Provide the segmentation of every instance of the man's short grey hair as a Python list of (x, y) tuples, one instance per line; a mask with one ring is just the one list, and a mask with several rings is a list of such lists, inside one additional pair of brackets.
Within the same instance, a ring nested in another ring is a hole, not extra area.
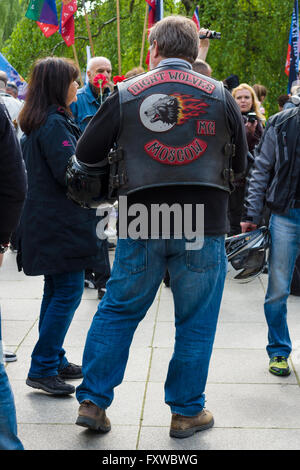
[(161, 56), (167, 58), (179, 58), (184, 59), (192, 63), (196, 60), (199, 50), (199, 37), (196, 25), (191, 19), (180, 15), (176, 15), (172, 16), (169, 16), (157, 22), (150, 30), (149, 38), (148, 38), (150, 46), (152, 46), (155, 39), (157, 41), (158, 51)]
[(98, 61), (99, 60), (105, 60), (109, 62), (110, 63), (111, 63), (109, 59), (105, 57), (101, 56), (96, 56), (98, 57), (92, 57), (88, 62), (87, 66), (87, 70), (90, 70), (94, 63)]
[(203, 75), (210, 76), (212, 71), (210, 65), (205, 61), (201, 59), (197, 59), (192, 65), (193, 70)]
[(293, 86), (291, 89), (291, 95), (295, 95), (300, 96), (300, 85), (295, 85), (297, 86)]
[(6, 86), (8, 79), (7, 75), (5, 71), (0, 71), (0, 88), (5, 90)]

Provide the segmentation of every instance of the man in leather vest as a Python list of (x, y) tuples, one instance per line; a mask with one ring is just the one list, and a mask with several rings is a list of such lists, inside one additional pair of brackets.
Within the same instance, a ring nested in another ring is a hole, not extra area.
[[(224, 236), (227, 231), (227, 207), (232, 169), (241, 174), (245, 169), (247, 149), (244, 127), (240, 113), (233, 99), (220, 82), (193, 72), (192, 65), (198, 54), (199, 44), (197, 29), (192, 21), (182, 16), (172, 16), (159, 21), (151, 30), (149, 37), (150, 49), (150, 71), (122, 82), (94, 118), (81, 138), (76, 151), (77, 163), (92, 169), (103, 162), (112, 147), (117, 148), (109, 157), (112, 168), (109, 186), (119, 194), (119, 237), (112, 274), (107, 286), (107, 291), (94, 318), (86, 340), (83, 362), (83, 381), (77, 389), (77, 398), (80, 403), (79, 414), (76, 424), (107, 433), (111, 428), (105, 412), (113, 400), (113, 389), (122, 382), (133, 334), (150, 307), (167, 268), (170, 274), (172, 294), (174, 298), (176, 335), (174, 353), (170, 362), (165, 385), (165, 399), (172, 413), (170, 433), (172, 437), (183, 438), (213, 426), (213, 415), (204, 408), (205, 398), (204, 393), (226, 272)], [(204, 207), (204, 226), (197, 223), (198, 207)], [(158, 206), (162, 210), (160, 223), (152, 217)], [(192, 229), (187, 234), (186, 223), (190, 223)], [(135, 218), (142, 208), (146, 209), (143, 214)], [(166, 220), (174, 208), (174, 217)]]

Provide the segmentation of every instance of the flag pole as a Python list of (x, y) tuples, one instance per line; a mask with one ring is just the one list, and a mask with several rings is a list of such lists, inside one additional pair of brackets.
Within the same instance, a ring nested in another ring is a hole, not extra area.
[(92, 53), (93, 58), (95, 55), (94, 46), (93, 44), (91, 32), (90, 27), (88, 16), (85, 5), (85, 0), (83, 0), (83, 6), (84, 10), (85, 18), (88, 34), (90, 44)]
[(120, 11), (119, 0), (117, 0), (117, 28), (118, 46), (118, 65), (119, 75), (121, 75), (121, 56), (120, 39)]
[[(75, 62), (80, 72), (80, 69), (77, 53), (76, 49), (75, 44), (72, 44), (73, 54), (74, 54)], [(81, 86), (83, 87), (83, 83), (81, 75), (81, 71), (79, 77), (79, 78)]]
[(140, 58), (140, 66), (142, 67), (144, 52), (144, 48), (146, 33), (147, 27), (148, 15), (149, 7), (147, 2), (146, 4), (146, 9), (144, 23), (143, 33), (142, 38), (142, 42)]

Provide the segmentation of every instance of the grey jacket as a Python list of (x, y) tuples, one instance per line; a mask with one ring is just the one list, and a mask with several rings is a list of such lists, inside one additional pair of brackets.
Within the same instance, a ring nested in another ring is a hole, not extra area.
[(247, 185), (245, 203), (245, 211), (243, 216), (243, 220), (259, 224), (263, 211), (265, 202), (272, 212), (279, 214), (285, 214), (292, 207), (300, 174), (300, 107), (295, 107), (278, 113), (270, 118), (266, 126), (265, 132), (257, 149), (256, 148), (254, 164)]

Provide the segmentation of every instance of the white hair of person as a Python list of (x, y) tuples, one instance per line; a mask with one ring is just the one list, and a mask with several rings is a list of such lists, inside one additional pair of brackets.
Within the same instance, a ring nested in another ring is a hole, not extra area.
[(100, 60), (104, 60), (109, 62), (111, 64), (110, 60), (107, 58), (102, 56), (98, 56), (96, 57), (92, 57), (88, 62), (87, 67), (87, 71), (89, 71), (93, 65), (94, 64), (98, 61)]

